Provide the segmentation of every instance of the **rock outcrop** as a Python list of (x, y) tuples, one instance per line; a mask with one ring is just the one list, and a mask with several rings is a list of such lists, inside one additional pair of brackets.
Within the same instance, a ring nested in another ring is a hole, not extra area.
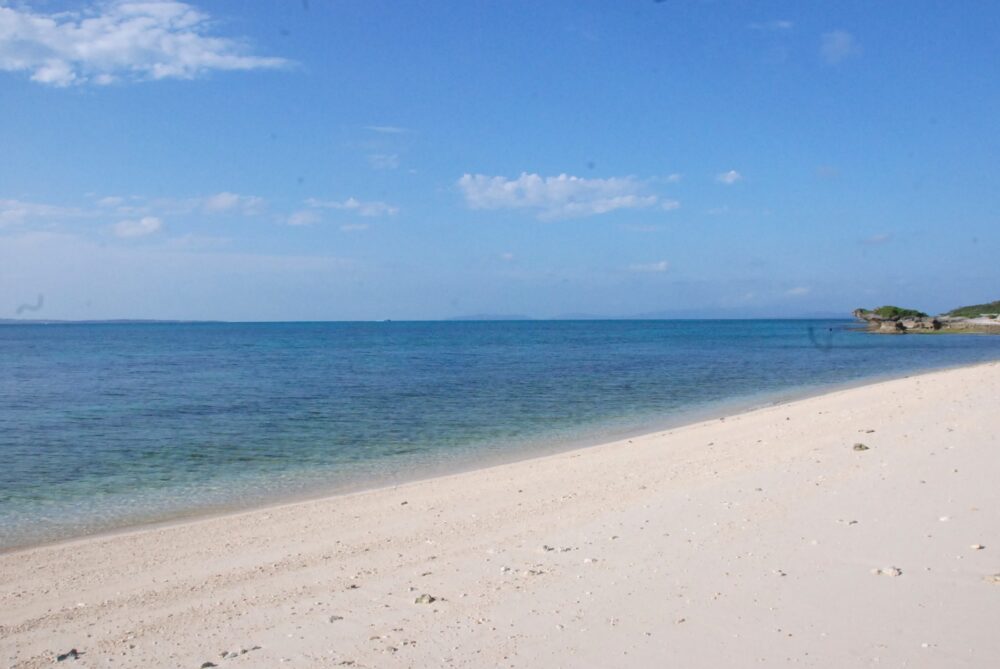
[(854, 317), (866, 323), (869, 330), (876, 333), (885, 334), (924, 333), (940, 332), (1000, 334), (1000, 318), (985, 316), (970, 318), (949, 315), (929, 316), (914, 310), (888, 306), (873, 310), (857, 309), (852, 312)]
[(914, 331), (934, 331), (942, 329), (942, 323), (937, 317), (923, 316), (903, 316), (895, 315), (884, 316), (879, 314), (880, 309), (872, 311), (863, 309), (856, 309), (853, 313), (854, 317), (866, 322), (870, 330), (881, 333), (896, 334)]

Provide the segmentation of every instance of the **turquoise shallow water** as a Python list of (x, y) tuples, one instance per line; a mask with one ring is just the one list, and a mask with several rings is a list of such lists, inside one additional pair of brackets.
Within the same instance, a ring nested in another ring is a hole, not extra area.
[(1000, 358), (1000, 336), (875, 336), (853, 330), (850, 321), (587, 321), (366, 323), (15, 325), (0, 329), (0, 549), (205, 511), (244, 507), (297, 496), (379, 485), (567, 447), (667, 423), (727, 404), (746, 403), (879, 377)]

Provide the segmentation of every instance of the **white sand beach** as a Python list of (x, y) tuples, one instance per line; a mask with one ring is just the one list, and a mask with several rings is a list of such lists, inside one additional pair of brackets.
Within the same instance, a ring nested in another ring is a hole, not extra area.
[(0, 666), (48, 667), (75, 648), (59, 666), (76, 667), (723, 667), (996, 667), (1000, 659), (1000, 362), (868, 385), (581, 450), (389, 488), (45, 546), (0, 555)]

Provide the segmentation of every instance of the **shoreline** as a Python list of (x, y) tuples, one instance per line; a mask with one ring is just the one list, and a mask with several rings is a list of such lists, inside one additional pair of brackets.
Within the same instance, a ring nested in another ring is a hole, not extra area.
[(649, 418), (636, 425), (611, 428), (609, 423), (596, 426), (599, 434), (589, 437), (576, 433), (566, 439), (533, 439), (505, 452), (480, 453), (471, 457), (458, 458), (443, 465), (428, 467), (414, 476), (392, 481), (394, 475), (384, 475), (380, 481), (360, 481), (341, 484), (333, 488), (321, 486), (291, 494), (274, 493), (271, 499), (247, 505), (233, 504), (212, 505), (154, 519), (128, 523), (81, 534), (0, 547), (0, 556), (10, 555), (41, 548), (68, 545), (87, 540), (119, 536), (297, 505), (380, 491), (392, 490), (411, 485), (529, 461), (544, 459), (572, 452), (611, 445), (620, 442), (684, 428), (863, 387), (924, 375), (994, 364), (999, 360), (968, 364), (950, 365), (895, 374), (884, 374), (825, 385), (813, 385), (717, 400), (682, 411), (670, 417)]
[(550, 439), (531, 441), (505, 453), (492, 453), (460, 459), (424, 471), (411, 478), (389, 482), (390, 476), (384, 476), (381, 482), (353, 482), (333, 488), (318, 486), (315, 490), (284, 495), (276, 492), (272, 499), (248, 505), (215, 505), (155, 519), (100, 529), (89, 533), (0, 547), (0, 557), (41, 548), (54, 547), (95, 539), (125, 535), (297, 505), (380, 491), (392, 490), (411, 485), (529, 461), (544, 459), (567, 453), (606, 446), (625, 441), (683, 428), (859, 388), (941, 372), (997, 364), (999, 360), (967, 364), (951, 365), (896, 374), (886, 374), (827, 385), (801, 386), (797, 388), (718, 400), (680, 412), (673, 417), (648, 420), (634, 426), (610, 429), (603, 424), (599, 435), (590, 437), (575, 435), (564, 441)]
[(815, 666), (990, 666), (1000, 659), (996, 597), (1000, 583), (1000, 462), (996, 457), (1000, 420), (994, 406), (1000, 394), (1000, 361), (873, 383), (582, 449), (396, 486), (0, 554), (0, 664), (21, 669), (48, 666), (61, 654), (77, 648), (82, 666), (201, 667), (206, 661), (222, 667), (350, 665), (359, 667), (484, 666), (738, 666), (800, 662)]

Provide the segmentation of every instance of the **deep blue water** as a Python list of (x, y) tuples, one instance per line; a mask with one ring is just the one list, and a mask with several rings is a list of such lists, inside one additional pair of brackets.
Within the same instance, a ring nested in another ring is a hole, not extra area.
[(213, 509), (240, 507), (303, 494), (376, 485), (541, 452), (660, 425), (724, 405), (747, 404), (871, 378), (1000, 358), (1000, 336), (879, 336), (853, 331), (850, 321), (780, 321), (615, 321), (359, 323), (14, 325), (0, 327), (0, 548)]

